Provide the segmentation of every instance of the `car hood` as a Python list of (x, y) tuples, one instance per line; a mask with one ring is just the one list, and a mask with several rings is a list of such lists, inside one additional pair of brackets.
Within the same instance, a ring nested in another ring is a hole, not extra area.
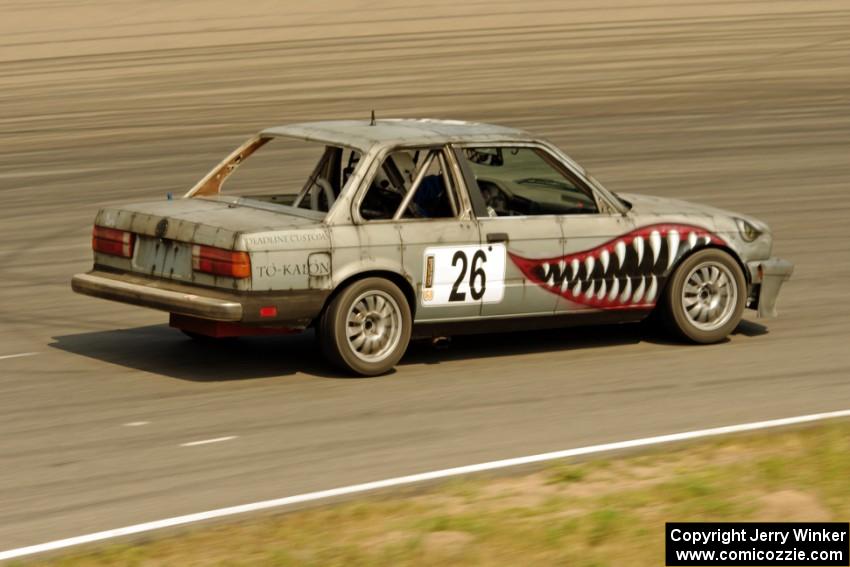
[(616, 193), (619, 197), (631, 203), (634, 213), (691, 214), (707, 215), (715, 217), (742, 217), (743, 215), (711, 206), (675, 199), (646, 195), (627, 193)]

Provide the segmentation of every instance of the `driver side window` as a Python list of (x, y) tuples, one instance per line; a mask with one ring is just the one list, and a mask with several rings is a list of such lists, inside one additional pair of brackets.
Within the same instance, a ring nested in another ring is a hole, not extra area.
[[(474, 176), (489, 216), (509, 216), (587, 214), (598, 213), (598, 208), (591, 190), (569, 172), (560, 167), (554, 158), (542, 149), (527, 147), (466, 147), (461, 152)], [(469, 189), (474, 192), (475, 187)]]

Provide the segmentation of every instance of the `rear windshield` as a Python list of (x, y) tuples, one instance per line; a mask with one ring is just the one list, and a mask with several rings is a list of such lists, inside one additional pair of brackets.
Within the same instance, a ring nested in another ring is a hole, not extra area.
[(328, 212), (345, 187), (360, 161), (360, 152), (352, 149), (284, 137), (261, 138), (257, 146), (222, 184), (221, 196), (234, 196), (244, 199), (294, 207), (324, 213)]

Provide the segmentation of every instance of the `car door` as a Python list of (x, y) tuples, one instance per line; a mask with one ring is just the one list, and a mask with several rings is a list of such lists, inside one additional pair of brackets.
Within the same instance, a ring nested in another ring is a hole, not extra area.
[(633, 232), (633, 219), (616, 212), (601, 212), (597, 214), (565, 216), (562, 223), (564, 238), (564, 254), (558, 265), (564, 268), (560, 275), (561, 283), (556, 313), (573, 313), (596, 309), (608, 309), (628, 306), (637, 295), (639, 299), (647, 296), (651, 282), (637, 277), (631, 256), (631, 243), (620, 237)]
[(402, 268), (414, 285), (416, 300), (416, 323), (474, 318), (479, 316), (482, 301), (494, 297), (494, 288), (487, 286), (487, 279), (498, 271), (497, 259), (482, 252), (477, 224), (471, 217), (467, 198), (458, 194), (456, 177), (449, 167), (445, 150), (440, 147), (397, 148), (385, 156), (368, 192), (360, 205), (360, 215), (370, 227), (390, 227), (397, 232), (401, 245)]
[(507, 258), (502, 286), (504, 290), (502, 301), (482, 304), (482, 317), (493, 317), (515, 315), (543, 316), (554, 314), (560, 296), (553, 292), (554, 286), (560, 285), (557, 261), (564, 253), (562, 221), (558, 207), (540, 207), (532, 197), (542, 191), (547, 192), (551, 183), (560, 176), (539, 156), (532, 145), (467, 145), (454, 147), (454, 155), (461, 167), (479, 225), (483, 245), (491, 246), (503, 245), (506, 249)]
[[(552, 215), (511, 219), (507, 218), (479, 218), (479, 225), (482, 236), (489, 249), (495, 246), (502, 246), (506, 248), (506, 263), (502, 285), (504, 289), (502, 301), (482, 304), (481, 315), (486, 317), (512, 315), (551, 315), (557, 307), (557, 297), (546, 290), (523, 271), (519, 263), (521, 258), (532, 257), (560, 257), (563, 252), (562, 234), (559, 219)], [(548, 278), (548, 266), (541, 266), (541, 273), (536, 276), (541, 282)]]
[(508, 250), (504, 286), (504, 302), (482, 305), (482, 316), (541, 315), (633, 306), (635, 296), (641, 299), (653, 295), (652, 280), (643, 283), (630, 277), (634, 267), (634, 252), (625, 250), (626, 241), (617, 241), (618, 236), (633, 233), (633, 220), (607, 202), (586, 180), (546, 146), (533, 143), (484, 146), (469, 144), (456, 148), (454, 155), (461, 165), (479, 223), (483, 243), (505, 242)]

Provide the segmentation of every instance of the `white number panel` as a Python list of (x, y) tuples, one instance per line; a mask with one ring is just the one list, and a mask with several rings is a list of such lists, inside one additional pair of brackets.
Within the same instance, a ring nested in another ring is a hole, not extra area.
[(498, 303), (503, 299), (506, 256), (506, 249), (504, 244), (432, 247), (425, 249), (424, 256), (422, 290), (422, 305), (427, 306), (479, 303)]

